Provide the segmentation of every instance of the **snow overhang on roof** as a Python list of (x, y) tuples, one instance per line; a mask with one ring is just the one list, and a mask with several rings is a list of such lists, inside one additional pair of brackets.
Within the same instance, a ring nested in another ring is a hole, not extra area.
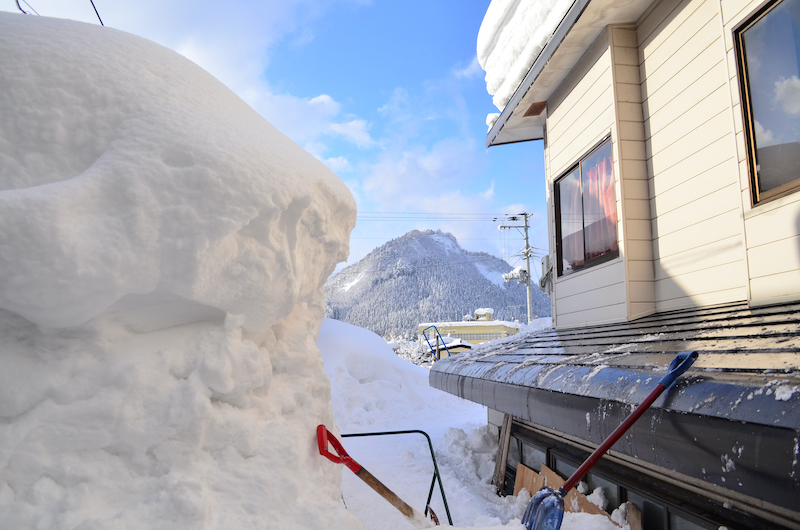
[[(654, 0), (576, 0), (544, 47), (520, 85), (487, 135), (486, 147), (524, 141), (543, 139), (547, 114), (546, 103), (556, 89), (566, 78), (594, 42), (608, 25), (634, 23), (653, 4)], [(542, 102), (546, 107), (541, 110)]]

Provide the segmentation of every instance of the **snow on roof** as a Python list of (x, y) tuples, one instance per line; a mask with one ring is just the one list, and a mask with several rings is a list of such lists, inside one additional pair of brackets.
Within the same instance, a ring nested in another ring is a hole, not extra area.
[(477, 41), (477, 52), (480, 65), (486, 72), (487, 91), (493, 96), (493, 102), (498, 109), (503, 110), (548, 40), (573, 3), (573, 0), (492, 0), (479, 30)]
[(443, 326), (474, 327), (483, 328), (495, 326), (503, 326), (511, 328), (519, 328), (520, 324), (517, 322), (494, 320), (474, 320), (472, 321), (435, 322), (429, 323), (420, 323), (418, 327)]

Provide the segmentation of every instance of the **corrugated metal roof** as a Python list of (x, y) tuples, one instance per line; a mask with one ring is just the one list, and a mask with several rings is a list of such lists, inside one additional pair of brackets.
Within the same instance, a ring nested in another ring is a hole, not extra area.
[[(800, 303), (751, 309), (744, 304), (657, 314), (633, 322), (562, 331), (551, 329), (530, 335), (517, 335), (487, 343), (472, 351), (435, 364), (430, 375), (431, 385), (450, 392), (444, 380), (452, 377), (474, 379), (630, 403), (639, 402), (663, 374), (676, 353), (682, 351), (699, 351), (699, 358), (683, 379), (688, 382), (671, 401), (670, 408), (684, 412), (693, 412), (701, 408), (708, 414), (737, 420), (757, 422), (765, 421), (765, 411), (780, 411), (768, 422), (797, 428), (800, 424)], [(710, 386), (719, 387), (714, 391), (715, 401), (698, 405), (696, 392)], [(789, 396), (787, 401), (775, 398), (776, 392), (783, 398)], [(497, 410), (503, 410), (502, 403), (495, 403)]]
[(746, 304), (662, 313), (628, 323), (558, 331), (552, 329), (489, 342), (471, 351), (434, 363), (429, 377), (432, 386), (570, 437), (598, 445), (657, 384), (677, 351), (699, 351), (697, 362), (651, 408), (613, 448), (617, 453), (679, 473), (688, 480), (754, 506), (765, 506), (800, 524), (800, 381), (800, 303), (750, 309)]

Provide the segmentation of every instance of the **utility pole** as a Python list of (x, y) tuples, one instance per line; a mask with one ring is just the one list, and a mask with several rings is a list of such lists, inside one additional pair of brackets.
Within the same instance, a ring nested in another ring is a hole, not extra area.
[(510, 221), (523, 221), (523, 225), (501, 225), (497, 228), (501, 230), (514, 228), (518, 229), (523, 228), (524, 241), (525, 245), (522, 252), (526, 260), (526, 273), (524, 278), (518, 278), (518, 283), (525, 283), (527, 294), (527, 311), (528, 323), (532, 322), (533, 318), (532, 307), (532, 294), (530, 256), (533, 250), (529, 243), (528, 230), (529, 232), (528, 218), (534, 214), (524, 212), (517, 215), (507, 216), (506, 219)]

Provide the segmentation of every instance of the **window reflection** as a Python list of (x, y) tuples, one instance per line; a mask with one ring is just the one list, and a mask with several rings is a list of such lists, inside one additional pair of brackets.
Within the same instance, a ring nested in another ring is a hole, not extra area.
[(755, 187), (755, 201), (783, 192), (788, 185), (791, 189), (800, 177), (800, 0), (784, 0), (777, 3), (738, 32), (737, 39), (740, 64), (743, 63), (744, 101), (749, 120), (750, 157)]
[(556, 182), (556, 186), (559, 244), (559, 274), (567, 273), (591, 264), (591, 262), (616, 256), (618, 252), (616, 200), (612, 153), (612, 145), (610, 139), (585, 157), (571, 172)]

